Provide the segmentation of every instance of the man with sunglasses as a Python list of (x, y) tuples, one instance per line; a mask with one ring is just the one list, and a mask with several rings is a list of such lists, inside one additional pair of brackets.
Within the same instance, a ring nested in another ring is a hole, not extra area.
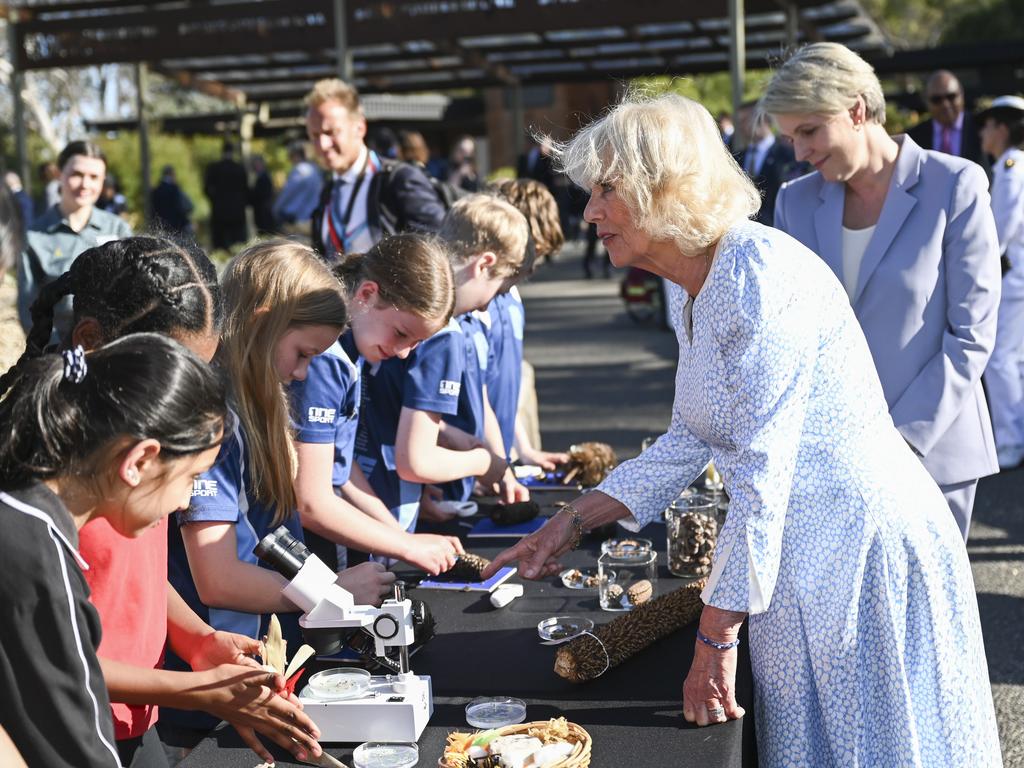
[(989, 167), (982, 152), (978, 129), (973, 116), (964, 109), (964, 96), (962, 86), (954, 74), (946, 70), (940, 70), (933, 73), (926, 82), (925, 96), (931, 117), (907, 132), (919, 146), (972, 160), (982, 166), (989, 174)]

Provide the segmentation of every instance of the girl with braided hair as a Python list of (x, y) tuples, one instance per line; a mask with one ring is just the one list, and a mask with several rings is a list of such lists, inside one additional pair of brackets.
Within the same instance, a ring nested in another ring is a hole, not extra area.
[[(289, 702), (277, 696), (264, 705), (240, 700), (236, 665), (252, 663), (246, 657), (258, 651), (258, 644), (247, 636), (215, 631), (190, 608), (167, 582), (168, 540), (166, 519), (136, 538), (124, 538), (103, 518), (90, 521), (79, 531), (79, 552), (90, 567), (84, 574), (105, 633), (98, 652), (111, 703), (117, 751), (123, 764), (131, 768), (167, 765), (154, 726), (160, 705), (199, 709), (213, 713), (233, 723), (246, 741), (264, 760), (270, 755), (251, 731), (255, 729), (286, 746), (292, 745), (276, 716), (303, 715)], [(73, 325), (66, 343), (94, 350), (130, 333), (149, 332), (176, 339), (208, 363), (217, 348), (223, 311), (216, 269), (201, 249), (179, 245), (161, 237), (129, 237), (84, 251), (65, 274), (44, 286), (32, 308), (33, 320), (26, 351), (17, 367), (0, 378), (0, 391), (6, 391), (24, 368), (42, 355), (51, 337), (54, 309), (66, 296), (73, 295)], [(188, 662), (188, 672), (163, 670), (165, 645)]]

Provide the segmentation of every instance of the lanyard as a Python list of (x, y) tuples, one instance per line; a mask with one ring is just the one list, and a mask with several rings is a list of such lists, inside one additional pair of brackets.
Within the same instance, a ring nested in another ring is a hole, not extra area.
[[(348, 243), (352, 237), (368, 225), (368, 221), (350, 233), (346, 231), (360, 190), (365, 178), (367, 167), (370, 163), (370, 152), (368, 151), (358, 175), (353, 185), (351, 194), (340, 222), (340, 227), (335, 227), (334, 218), (332, 212), (333, 206), (327, 205), (326, 218), (329, 236), (338, 256), (343, 255), (347, 250)], [(372, 170), (376, 170), (375, 163)]]

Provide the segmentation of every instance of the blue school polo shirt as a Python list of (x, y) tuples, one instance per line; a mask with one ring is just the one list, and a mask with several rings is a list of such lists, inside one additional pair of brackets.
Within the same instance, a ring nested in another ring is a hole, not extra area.
[(515, 424), (521, 385), (525, 315), (524, 306), (517, 288), (513, 286), (509, 292), (497, 295), (479, 317), (486, 327), (489, 352), (486, 379), (488, 399), (494, 411), (501, 430), (506, 457), (510, 456), (515, 434)]
[[(461, 386), (456, 413), (443, 416), (445, 422), (483, 440), (484, 436), (484, 386), (488, 360), (488, 348), (486, 328), (476, 312), (460, 315), (457, 320), (462, 331), (461, 339), (464, 364)], [(470, 498), (476, 478), (469, 477), (440, 485), (445, 499), (464, 501)]]
[(465, 349), (461, 325), (453, 318), (445, 327), (422, 343), (404, 360), (392, 358), (368, 369), (363, 381), (361, 410), (355, 446), (355, 458), (374, 491), (406, 530), (414, 530), (423, 485), (402, 480), (396, 471), (395, 444), (402, 407), (448, 415), (457, 414), (465, 365)]
[(364, 361), (358, 354), (353, 335), (350, 329), (323, 354), (315, 356), (310, 362), (306, 380), (292, 382), (289, 393), (297, 441), (305, 443), (333, 443), (335, 447), (332, 486), (339, 487), (348, 482), (351, 472), (361, 399), (361, 372)]
[[(194, 482), (189, 510), (173, 514), (169, 521), (168, 579), (188, 605), (214, 629), (240, 633), (257, 639), (265, 633), (269, 616), (206, 606), (200, 600), (190, 569), (180, 530), (181, 526), (199, 522), (230, 522), (236, 525), (237, 555), (239, 560), (265, 567), (252, 552), (261, 538), (277, 528), (273, 521), (275, 508), (256, 501), (248, 461), (248, 449), (240, 421), (233, 415), (235, 426), (232, 434), (222, 445), (214, 465)], [(161, 707), (160, 719), (183, 726), (197, 728), (212, 727), (218, 720), (202, 713)], [(297, 648), (301, 641), (297, 613), (278, 613), (283, 633), (292, 648)], [(168, 649), (164, 668), (175, 670), (188, 670), (189, 666)], [(302, 530), (297, 514), (292, 514), (284, 523), (294, 537), (302, 541)]]

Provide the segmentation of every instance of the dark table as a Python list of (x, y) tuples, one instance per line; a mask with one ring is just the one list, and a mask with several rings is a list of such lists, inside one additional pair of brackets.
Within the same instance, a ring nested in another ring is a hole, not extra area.
[[(681, 715), (682, 685), (692, 659), (697, 624), (690, 625), (657, 642), (596, 680), (581, 684), (572, 684), (553, 673), (556, 648), (539, 644), (536, 623), (553, 615), (587, 616), (599, 625), (620, 616), (599, 609), (596, 591), (569, 590), (557, 578), (540, 582), (523, 581), (526, 594), (502, 609), (492, 608), (486, 595), (410, 588), (409, 595), (427, 602), (437, 622), (437, 636), (412, 657), (412, 671), (432, 676), (435, 712), (419, 741), (421, 768), (435, 768), (449, 731), (473, 731), (465, 722), (464, 706), (470, 699), (483, 695), (512, 695), (527, 701), (527, 720), (544, 720), (562, 715), (585, 728), (593, 738), (591, 765), (595, 768), (621, 768), (625, 766), (727, 768), (756, 765), (752, 705), (752, 684), (745, 644), (741, 645), (736, 697), (748, 713), (743, 719), (701, 729), (685, 722)], [(230, 727), (222, 725), (181, 764), (185, 768), (253, 768), (259, 761)], [(665, 566), (663, 525), (653, 524), (640, 533), (659, 547), (659, 595), (684, 584), (670, 575)], [(587, 537), (581, 549), (564, 558), (567, 565), (594, 568), (601, 540)], [(466, 549), (491, 558), (511, 543), (508, 539), (470, 539)], [(327, 751), (350, 765), (353, 745), (331, 744)], [(274, 747), (279, 766), (300, 765)], [(415, 580), (415, 574), (400, 571), (400, 576)]]

